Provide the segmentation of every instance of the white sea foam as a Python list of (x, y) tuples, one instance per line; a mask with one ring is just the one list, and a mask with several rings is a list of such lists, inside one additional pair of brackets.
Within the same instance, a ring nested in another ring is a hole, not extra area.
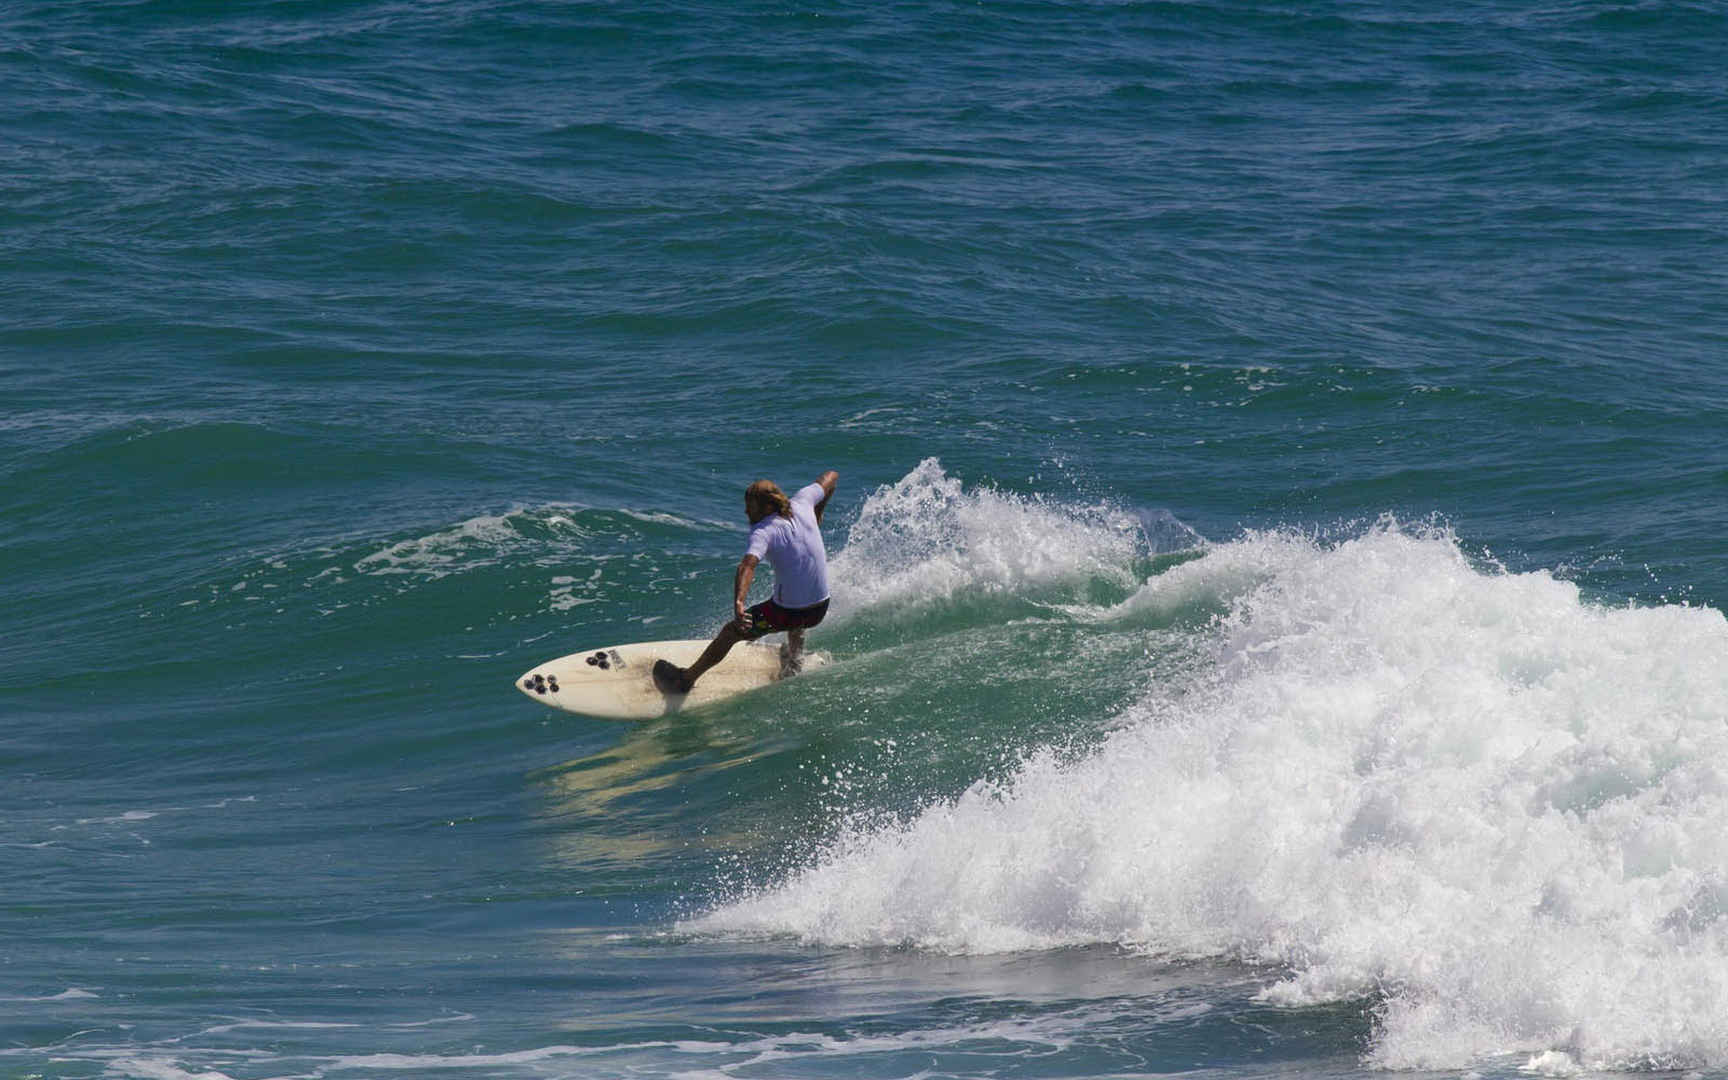
[(161, 811), (130, 810), (117, 815), (101, 818), (94, 818), (78, 819), (77, 824), (81, 825), (94, 824), (124, 824), (151, 819), (157, 816)]
[(1099, 577), (1129, 586), (1135, 557), (1145, 552), (1145, 534), (1139, 517), (1101, 504), (1076, 508), (984, 488), (968, 491), (932, 457), (897, 482), (878, 489), (867, 500), (830, 562), (830, 581), (836, 613), (854, 614), (862, 609), (940, 603), (962, 592), (1024, 594), (1044, 587), (1077, 584)]
[[(550, 504), (539, 507), (471, 517), (427, 534), (395, 542), (356, 558), (347, 568), (362, 576), (402, 581), (407, 585), (469, 574), (513, 563), (527, 563), (546, 568), (568, 568), (572, 562), (606, 563), (630, 557), (622, 553), (593, 550), (633, 538), (644, 525), (700, 529), (737, 527), (666, 514), (621, 509), (605, 510)], [(564, 574), (553, 575), (545, 600), (548, 611), (563, 612), (595, 602), (601, 573), (597, 568), (584, 582)], [(305, 583), (312, 584), (333, 575), (335, 585), (346, 581), (342, 568), (326, 567)]]
[[(1147, 605), (1210, 602), (1222, 613), (1209, 630), (1212, 662), (1180, 686), (1162, 686), (1130, 711), (1098, 752), (1079, 762), (1037, 754), (1000, 787), (982, 783), (894, 828), (859, 826), (782, 884), (691, 921), (693, 932), (791, 935), (815, 942), (977, 952), (1113, 942), (1171, 956), (1224, 957), (1283, 966), (1263, 997), (1286, 1007), (1370, 996), (1381, 1004), (1370, 1064), (1441, 1070), (1515, 1052), (1543, 1076), (1579, 1069), (1728, 1067), (1728, 620), (1712, 609), (1603, 607), (1584, 602), (1575, 586), (1544, 573), (1513, 574), (1475, 563), (1446, 532), (1383, 523), (1339, 544), (1284, 534), (1250, 535), (1155, 577), (1115, 613)], [(933, 474), (927, 498), (962, 499)], [(968, 570), (913, 568), (931, 579)]]
[(193, 1071), (181, 1067), (172, 1061), (143, 1057), (117, 1058), (105, 1070), (109, 1075), (146, 1080), (234, 1080), (229, 1075), (215, 1070)]
[[(104, 1062), (106, 1075), (129, 1080), (230, 1080), (226, 1069), (242, 1068), (249, 1074), (289, 1078), (349, 1074), (380, 1075), (488, 1072), (599, 1076), (734, 1076), (764, 1068), (778, 1072), (805, 1067), (820, 1071), (835, 1061), (916, 1050), (936, 1053), (961, 1045), (972, 1058), (987, 1057), (1004, 1063), (1045, 1056), (1074, 1044), (1076, 1030), (1120, 1020), (1119, 1009), (1089, 1005), (1039, 1015), (939, 1024), (895, 1032), (851, 1032), (795, 1031), (732, 1039), (670, 1039), (587, 1045), (556, 1044), (516, 1050), (433, 1053), (377, 1052), (336, 1055), (283, 1056), (269, 1050), (195, 1050), (181, 1047), (57, 1048), (61, 1061)], [(344, 1024), (250, 1022), (213, 1027), (199, 1033), (200, 1037), (248, 1028), (269, 1030), (356, 1026)], [(1161, 1019), (1178, 1022), (1204, 1012), (1204, 1007), (1179, 1006), (1158, 1010)], [(1149, 1006), (1140, 1000), (1132, 1005), (1136, 1018), (1143, 1020)]]
[(96, 999), (100, 996), (94, 992), (74, 987), (52, 995), (33, 997), (0, 997), (0, 1001), (23, 1003), (34, 1003), (59, 1002)]
[[(765, 1066), (913, 1050), (939, 1050), (955, 1044), (967, 1044), (974, 1054), (985, 1054), (1006, 1061), (1060, 1049), (1073, 1042), (1073, 1031), (1091, 1020), (1107, 1020), (1116, 1015), (1104, 1009), (1081, 1009), (1045, 1016), (982, 1021), (878, 1034), (848, 1032), (836, 1035), (817, 1031), (794, 1031), (733, 1041), (686, 1039), (586, 1046), (554, 1045), (519, 1051), (443, 1055), (376, 1053), (328, 1059), (325, 1070), (423, 1071), (529, 1065), (575, 1058), (625, 1058), (642, 1055), (646, 1059), (623, 1067), (632, 1074), (654, 1075), (665, 1069), (678, 1076), (711, 1075), (731, 1077), (741, 1071)], [(710, 1058), (719, 1055), (736, 1058), (718, 1069), (691, 1072), (671, 1055)]]
[[(503, 553), (525, 546), (529, 539), (522, 527), (537, 520), (533, 512), (517, 511), (498, 515), (478, 515), (427, 535), (398, 542), (360, 558), (353, 566), (354, 571), (367, 574), (413, 574), (433, 579), (495, 564)], [(540, 511), (538, 524), (579, 539), (586, 533), (567, 516)]]

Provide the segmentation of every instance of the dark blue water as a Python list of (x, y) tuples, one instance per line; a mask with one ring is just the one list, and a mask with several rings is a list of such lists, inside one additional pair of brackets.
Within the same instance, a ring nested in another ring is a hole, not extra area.
[[(1728, 967), (1728, 509), (1727, 16), (1681, 3), (1081, 3), (760, 5), (270, 0), (224, 3), (17, 0), (0, 8), (0, 1043), (0, 1073), (48, 1077), (861, 1077), (1350, 1074), (1380, 1068), (1486, 1076), (1728, 1067), (1720, 1004)], [(617, 642), (708, 636), (726, 619), (750, 480), (802, 484), (829, 467), (843, 477), (826, 525), (836, 593), (820, 672), (708, 709), (632, 726), (555, 713), (516, 694), (511, 679), (547, 657)]]

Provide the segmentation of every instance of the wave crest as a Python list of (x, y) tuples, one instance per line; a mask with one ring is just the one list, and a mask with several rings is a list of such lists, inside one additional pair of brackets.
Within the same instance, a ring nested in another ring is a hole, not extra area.
[[(930, 457), (893, 485), (885, 485), (869, 496), (830, 565), (836, 611), (847, 613), (948, 603), (965, 594), (1070, 599), (1083, 597), (1089, 586), (1100, 581), (1125, 591), (1134, 585), (1136, 562), (1153, 550), (1140, 516), (1104, 504), (1062, 505), (988, 488), (965, 489), (960, 480), (947, 474), (938, 460)], [(1179, 526), (1160, 519), (1164, 537), (1175, 535)]]

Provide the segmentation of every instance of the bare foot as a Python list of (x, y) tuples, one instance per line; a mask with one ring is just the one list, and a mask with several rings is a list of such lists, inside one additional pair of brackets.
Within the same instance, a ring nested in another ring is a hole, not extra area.
[(689, 693), (693, 686), (684, 669), (672, 664), (668, 661), (662, 659), (656, 661), (651, 672), (656, 688), (664, 693), (681, 695)]

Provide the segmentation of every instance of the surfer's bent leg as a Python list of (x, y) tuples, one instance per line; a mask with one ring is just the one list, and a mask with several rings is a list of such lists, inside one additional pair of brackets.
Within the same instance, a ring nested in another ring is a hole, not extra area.
[(722, 661), (736, 643), (744, 638), (736, 623), (728, 623), (716, 636), (695, 663), (685, 670), (684, 675), (686, 690), (702, 675)]
[(771, 631), (762, 610), (763, 604), (747, 610), (743, 619), (727, 623), (711, 642), (698, 659), (688, 669), (679, 669), (665, 661), (665, 672), (656, 664), (656, 682), (663, 691), (687, 694), (702, 675), (722, 661), (734, 645), (743, 640), (753, 640)]
[(664, 693), (688, 694), (692, 690), (697, 679), (724, 659), (734, 645), (745, 637), (735, 623), (728, 623), (715, 637), (696, 661), (688, 668), (682, 669), (664, 659), (656, 661), (652, 672), (655, 685)]
[(809, 608), (787, 610), (770, 599), (749, 608), (742, 619), (727, 624), (717, 635), (694, 664), (682, 671), (664, 660), (656, 665), (656, 682), (665, 692), (688, 693), (698, 679), (722, 660), (739, 641), (755, 640), (769, 633), (788, 632), (789, 639), (781, 654), (784, 669), (790, 671), (801, 653), (803, 645), (803, 631), (820, 623), (828, 607), (827, 599)]
[(780, 650), (782, 675), (797, 674), (801, 666), (805, 631), (821, 623), (826, 613), (829, 603), (826, 599), (807, 608), (789, 609), (774, 605), (770, 614), (772, 631), (784, 630), (787, 634), (787, 640)]

